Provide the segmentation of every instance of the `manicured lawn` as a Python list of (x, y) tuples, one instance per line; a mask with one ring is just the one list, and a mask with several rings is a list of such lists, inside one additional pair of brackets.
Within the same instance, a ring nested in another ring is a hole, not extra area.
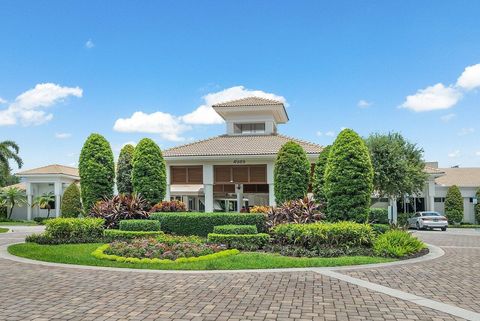
[(3, 233), (8, 232), (8, 228), (4, 228), (0, 227), (0, 233)]
[(0, 226), (34, 226), (38, 225), (36, 222), (32, 221), (6, 221), (4, 222), (0, 221)]
[(177, 270), (213, 270), (246, 269), (284, 268), (293, 267), (320, 267), (380, 263), (395, 261), (393, 259), (361, 256), (330, 258), (298, 258), (286, 257), (274, 254), (247, 252), (241, 253), (237, 255), (209, 261), (186, 263), (158, 264), (138, 264), (124, 263), (97, 259), (90, 255), (97, 248), (102, 244), (75, 244), (53, 245), (41, 245), (34, 243), (25, 243), (21, 244), (11, 245), (8, 249), (9, 253), (22, 257), (32, 259), (50, 262), (98, 266), (117, 267), (122, 267), (146, 269)]

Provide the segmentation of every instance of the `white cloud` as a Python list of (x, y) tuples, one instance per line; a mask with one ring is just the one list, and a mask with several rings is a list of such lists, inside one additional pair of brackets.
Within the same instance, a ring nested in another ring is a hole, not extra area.
[(90, 49), (94, 47), (95, 45), (94, 43), (90, 38), (87, 42), (86, 40), (85, 47), (88, 49)]
[(478, 151), (476, 152), (475, 153), (476, 156), (480, 156), (480, 151)]
[(37, 84), (33, 89), (28, 90), (16, 97), (15, 101), (9, 104), (8, 108), (0, 111), (0, 126), (5, 125), (14, 125), (20, 122), (23, 126), (35, 125), (39, 125), (49, 121), (53, 118), (53, 114), (47, 112), (44, 110), (55, 104), (63, 101), (70, 96), (78, 97), (82, 97), (83, 93), (82, 89), (78, 87), (63, 87), (59, 85), (51, 83), (45, 83), (41, 84)]
[(260, 90), (253, 90), (247, 89), (243, 86), (234, 86), (218, 92), (208, 94), (202, 97), (204, 102), (192, 112), (185, 115), (181, 116), (182, 121), (188, 124), (203, 125), (223, 123), (223, 119), (215, 112), (211, 106), (218, 103), (223, 102), (240, 99), (253, 96), (258, 97), (281, 101), (288, 107), (286, 100), (283, 96), (279, 96), (272, 93), (267, 93)]
[(453, 151), (449, 153), (448, 152), (448, 157), (452, 158), (456, 158), (460, 156), (460, 151), (458, 150), (454, 150), (456, 151)]
[(458, 90), (452, 87), (445, 87), (442, 83), (435, 84), (437, 85), (427, 87), (427, 88), (418, 90), (414, 95), (407, 96), (405, 102), (401, 106), (401, 107), (413, 110), (413, 111), (420, 112), (436, 110), (447, 109), (451, 108), (453, 106), (461, 99), (462, 95)]
[(335, 132), (331, 131), (329, 131), (325, 133), (325, 136), (332, 137), (336, 136), (335, 135)]
[(456, 114), (452, 113), (451, 113), (444, 115), (440, 117), (441, 121), (445, 122), (449, 122), (450, 121), (456, 117)]
[(473, 128), (462, 128), (458, 133), (457, 132), (458, 136), (463, 136), (471, 134), (475, 132), (475, 129)]
[(72, 136), (71, 133), (56, 133), (55, 136), (56, 138), (61, 139), (66, 139), (71, 137)]
[(366, 100), (364, 100), (362, 99), (358, 101), (357, 106), (361, 108), (366, 108), (370, 107), (373, 103)]
[(456, 85), (466, 90), (471, 90), (480, 87), (480, 64), (476, 64), (476, 65), (469, 66), (465, 68), (465, 69), (461, 75), (458, 79)]
[(7, 103), (7, 100), (6, 100), (1, 97), (0, 98), (0, 104), (4, 104)]
[(130, 132), (159, 134), (163, 139), (171, 141), (181, 141), (185, 139), (181, 135), (182, 133), (190, 129), (190, 126), (183, 124), (179, 117), (166, 113), (160, 112), (156, 112), (149, 114), (140, 111), (136, 111), (130, 118), (120, 118), (115, 123), (113, 129), (120, 132)]

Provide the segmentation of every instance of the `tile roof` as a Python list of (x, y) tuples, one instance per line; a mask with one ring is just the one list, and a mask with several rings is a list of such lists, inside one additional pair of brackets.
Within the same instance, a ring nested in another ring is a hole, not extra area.
[(212, 107), (231, 107), (252, 106), (278, 105), (283, 106), (283, 102), (275, 100), (265, 98), (255, 97), (249, 97), (245, 98), (229, 101), (216, 104), (212, 105)]
[(435, 182), (439, 185), (445, 186), (449, 186), (456, 185), (460, 187), (480, 187), (480, 167), (475, 168), (441, 168), (440, 170), (445, 173), (444, 175), (435, 179)]
[(444, 172), (443, 170), (430, 166), (426, 165), (424, 171), (428, 174), (443, 174)]
[(277, 154), (282, 145), (289, 141), (294, 141), (303, 147), (307, 154), (319, 154), (323, 149), (320, 145), (277, 134), (278, 135), (240, 135), (236, 136), (224, 135), (218, 136), (165, 150), (163, 156), (168, 157), (195, 156), (215, 156), (238, 155), (273, 155)]
[(59, 174), (79, 177), (79, 173), (77, 168), (73, 167), (55, 164), (52, 165), (49, 165), (42, 167), (32, 169), (19, 172), (19, 173), (16, 174), (20, 176), (27, 175), (44, 175)]
[(15, 184), (3, 187), (0, 189), (11, 188), (15, 188), (26, 191), (26, 184), (24, 182), (20, 182), (20, 183)]

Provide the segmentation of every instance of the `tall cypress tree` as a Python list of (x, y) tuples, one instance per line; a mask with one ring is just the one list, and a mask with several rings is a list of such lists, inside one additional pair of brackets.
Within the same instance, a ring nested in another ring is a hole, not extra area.
[(76, 183), (73, 183), (68, 186), (64, 192), (61, 203), (61, 207), (62, 217), (71, 217), (75, 218), (82, 214), (82, 207), (80, 191)]
[(325, 178), (324, 176), (330, 150), (330, 146), (326, 146), (323, 150), (319, 155), (317, 160), (315, 164), (314, 175), (313, 174), (312, 188), (315, 199), (318, 202), (325, 205), (326, 203), (326, 199), (324, 187), (325, 183)]
[(122, 194), (130, 194), (133, 192), (132, 179), (132, 166), (133, 168), (132, 162), (134, 150), (134, 146), (130, 144), (127, 144), (121, 149), (117, 163), (117, 172), (116, 179), (118, 192)]
[(327, 201), (327, 218), (332, 221), (349, 220), (360, 222), (366, 222), (368, 219), (368, 211), (370, 204), (373, 187), (373, 169), (368, 149), (365, 144), (364, 140), (356, 133), (352, 130), (346, 129), (339, 134), (331, 148), (328, 158), (327, 165), (325, 171), (325, 193)]
[(449, 187), (447, 191), (445, 202), (445, 214), (449, 222), (453, 224), (458, 224), (463, 220), (464, 214), (464, 209), (463, 198), (460, 189), (455, 185)]
[(95, 202), (105, 197), (112, 197), (113, 195), (115, 174), (113, 153), (109, 143), (102, 135), (93, 133), (86, 140), (81, 151), (79, 162), (79, 172), (81, 180), (81, 195), (85, 211), (88, 213)]
[(156, 143), (152, 140), (144, 137), (135, 148), (132, 162), (133, 166), (132, 171), (132, 181), (133, 191), (140, 194), (152, 205), (156, 204), (164, 198), (166, 191), (166, 166), (160, 149)]
[(291, 141), (284, 144), (279, 151), (275, 162), (274, 173), (274, 191), (277, 205), (289, 200), (296, 200), (302, 198), (307, 194), (310, 176), (310, 163), (304, 150), (300, 145), (292, 141)]

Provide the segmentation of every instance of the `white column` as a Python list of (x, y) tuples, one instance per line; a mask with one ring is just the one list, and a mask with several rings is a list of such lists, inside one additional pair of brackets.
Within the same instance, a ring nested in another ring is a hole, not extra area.
[(236, 184), (235, 186), (236, 190), (237, 202), (237, 212), (240, 212), (243, 206), (243, 185), (241, 184)]
[(428, 184), (428, 200), (429, 198), (428, 205), (428, 209), (429, 211), (433, 211), (435, 210), (434, 205), (435, 190), (435, 186), (434, 179), (432, 178), (430, 178)]
[(269, 162), (268, 164), (267, 162), (267, 182), (269, 186), (269, 206), (275, 207), (276, 205), (274, 189), (274, 164), (273, 162)]
[(171, 169), (169, 165), (166, 165), (166, 190), (164, 198), (165, 201), (170, 201), (171, 195), (171, 178), (170, 174)]
[(203, 165), (203, 181), (204, 185), (205, 203), (205, 212), (210, 213), (214, 211), (213, 200), (213, 184), (214, 180), (213, 175), (213, 165), (207, 164), (208, 165)]
[(55, 182), (54, 185), (55, 203), (55, 215), (57, 218), (60, 217), (61, 198), (62, 186), (61, 182)]
[(32, 206), (33, 202), (32, 191), (32, 184), (29, 182), (27, 182), (26, 185), (27, 203), (27, 220), (32, 220)]

